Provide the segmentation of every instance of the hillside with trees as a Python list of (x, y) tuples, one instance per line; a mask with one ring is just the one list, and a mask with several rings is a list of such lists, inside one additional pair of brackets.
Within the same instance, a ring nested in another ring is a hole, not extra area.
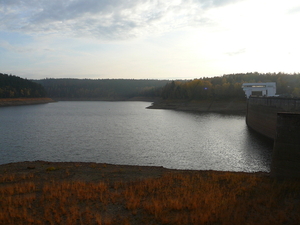
[(35, 82), (42, 85), (45, 89), (48, 95), (48, 97), (56, 99), (65, 99), (69, 100), (84, 99), (115, 100), (124, 100), (129, 99), (135, 97), (148, 97), (146, 98), (160, 97), (162, 88), (169, 82), (166, 80), (146, 80), (124, 79), (56, 79), (43, 79), (41, 80), (35, 80)]
[(136, 97), (147, 98), (151, 98), (160, 97), (166, 100), (182, 100), (186, 101), (217, 100), (230, 100), (232, 99), (245, 100), (245, 95), (241, 87), (243, 83), (276, 82), (277, 88), (277, 94), (284, 97), (300, 97), (300, 73), (289, 74), (283, 73), (255, 73), (250, 73), (230, 74), (217, 77), (207, 78), (205, 77), (192, 80), (178, 80), (174, 81), (162, 80), (156, 80), (114, 79), (52, 79), (32, 80), (23, 79), (19, 77), (0, 73), (0, 98), (46, 97), (46, 92), (48, 97), (56, 99), (74, 100), (78, 99), (87, 100), (91, 99), (104, 100), (125, 100)]
[(4, 74), (0, 73), (0, 98), (39, 98), (44, 97), (46, 96), (46, 92), (42, 85), (36, 83), (29, 80), (25, 79), (12, 75)]
[(238, 99), (242, 100), (245, 99), (245, 94), (241, 87), (243, 83), (253, 83), (276, 82), (277, 88), (277, 94), (284, 97), (300, 97), (300, 73), (295, 74), (275, 73), (265, 73), (265, 74), (254, 72), (256, 73), (247, 73), (223, 75), (224, 76), (209, 78), (204, 78), (196, 79), (188, 81), (173, 81), (164, 86), (161, 96), (163, 99), (184, 100), (223, 100)]

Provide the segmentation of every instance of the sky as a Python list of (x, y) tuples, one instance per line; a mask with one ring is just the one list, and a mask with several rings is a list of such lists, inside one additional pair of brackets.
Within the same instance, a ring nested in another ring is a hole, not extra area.
[(205, 77), (221, 76), (225, 74), (255, 72), (265, 73), (272, 72), (282, 72), (289, 73), (300, 72), (300, 33), (299, 29), (300, 13), (300, 1), (296, 0), (139, 0), (0, 0), (0, 73), (11, 74), (30, 79), (59, 78), (122, 79), (191, 79)]

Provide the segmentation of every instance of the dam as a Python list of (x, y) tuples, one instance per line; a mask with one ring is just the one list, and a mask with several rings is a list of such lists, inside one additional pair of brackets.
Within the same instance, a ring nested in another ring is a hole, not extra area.
[(246, 124), (251, 128), (257, 132), (271, 139), (275, 140), (276, 132), (277, 117), (277, 113), (281, 112), (298, 113), (300, 112), (300, 99), (289, 98), (271, 97), (250, 97), (247, 101)]
[(261, 134), (262, 135), (274, 140), (271, 168), (271, 175), (275, 177), (295, 177), (300, 178), (300, 99), (292, 98), (268, 97), (249, 97), (247, 101), (246, 123), (248, 127)]

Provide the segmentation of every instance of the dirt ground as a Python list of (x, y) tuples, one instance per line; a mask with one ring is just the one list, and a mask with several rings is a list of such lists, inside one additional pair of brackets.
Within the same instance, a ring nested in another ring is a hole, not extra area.
[(42, 182), (43, 181), (48, 181), (52, 179), (58, 180), (71, 181), (96, 182), (103, 181), (129, 181), (147, 178), (157, 178), (168, 172), (173, 171), (162, 167), (138, 166), (120, 165), (116, 165), (101, 163), (72, 162), (55, 162), (37, 161), (32, 162), (22, 162), (5, 164), (0, 166), (0, 174), (5, 175), (14, 174), (17, 176), (27, 175), (33, 173), (35, 180)]
[[(111, 182), (119, 181), (126, 182), (151, 178), (159, 178), (167, 174), (185, 173), (188, 174), (202, 174), (203, 176), (214, 173), (218, 174), (223, 173), (227, 173), (229, 172), (215, 171), (207, 171), (185, 170), (168, 169), (163, 167), (149, 166), (116, 165), (112, 164), (87, 162), (57, 162), (36, 161), (32, 162), (19, 162), (0, 165), (0, 175), (7, 176), (13, 174), (18, 177), (24, 176), (25, 177), (30, 174), (34, 174), (34, 180), (39, 182), (48, 181), (52, 179), (59, 182), (60, 180), (67, 181), (98, 182), (102, 181)], [(268, 173), (258, 172), (257, 175), (262, 176), (268, 176)], [(242, 173), (244, 172), (231, 172), (235, 174)]]
[(40, 104), (44, 104), (54, 102), (54, 100), (50, 98), (3, 98), (1, 99), (0, 100), (0, 107), (9, 106), (29, 105)]
[(147, 108), (152, 109), (168, 109), (182, 111), (203, 112), (213, 112), (217, 113), (234, 114), (246, 115), (247, 105), (246, 100), (244, 101), (237, 100), (219, 101), (211, 101), (207, 100), (199, 101), (175, 101), (161, 100), (159, 101), (155, 101), (152, 105)]

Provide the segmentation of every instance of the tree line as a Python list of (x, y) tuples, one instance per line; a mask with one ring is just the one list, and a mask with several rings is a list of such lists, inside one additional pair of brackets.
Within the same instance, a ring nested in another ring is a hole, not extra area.
[(76, 99), (80, 98), (85, 99), (107, 99), (109, 100), (126, 99), (134, 97), (160, 97), (162, 89), (168, 82), (167, 80), (150, 80), (120, 79), (62, 79), (46, 78), (48, 79), (37, 80), (33, 80), (37, 83), (42, 85), (45, 89), (48, 95), (48, 97), (56, 99), (64, 98), (69, 99)]
[(44, 97), (46, 96), (46, 92), (42, 85), (36, 83), (29, 80), (18, 77), (17, 76), (0, 73), (0, 98), (29, 98)]
[(179, 80), (177, 81), (172, 81), (163, 87), (161, 97), (164, 99), (193, 100), (203, 100), (212, 99), (216, 100), (235, 99), (245, 99), (245, 94), (242, 88), (242, 83), (255, 83), (276, 82), (277, 90), (277, 94), (284, 97), (300, 97), (300, 73), (289, 74), (283, 73), (259, 73), (255, 72), (253, 73), (247, 73), (231, 74), (225, 75), (218, 77), (206, 78), (202, 78), (186, 81)]
[(245, 100), (245, 94), (242, 88), (242, 83), (255, 83), (276, 82), (278, 95), (286, 97), (300, 97), (300, 73), (289, 74), (285, 73), (255, 73), (248, 73), (230, 74), (211, 78), (205, 77), (192, 80), (176, 80), (172, 81), (166, 80), (156, 80), (114, 79), (60, 79), (48, 78), (40, 80), (27, 80), (13, 75), (9, 75), (0, 73), (0, 98), (37, 97), (45, 97), (47, 92), (47, 97), (53, 98), (78, 99), (104, 99), (111, 100), (128, 99), (134, 97), (162, 97), (163, 99), (186, 100), (205, 100), (210, 99), (219, 100), (238, 99)]

